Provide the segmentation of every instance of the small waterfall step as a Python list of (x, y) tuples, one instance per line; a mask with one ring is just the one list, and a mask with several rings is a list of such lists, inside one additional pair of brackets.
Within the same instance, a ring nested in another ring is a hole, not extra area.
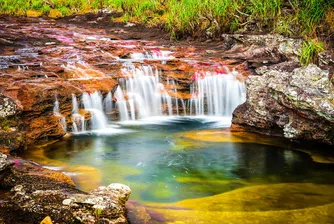
[(189, 102), (190, 115), (202, 116), (206, 115), (215, 116), (223, 116), (230, 117), (237, 106), (245, 102), (246, 98), (246, 88), (245, 83), (238, 81), (236, 78), (237, 72), (227, 72), (226, 74), (222, 74), (207, 72), (201, 74), (201, 77), (197, 77), (191, 89), (192, 98)]
[(62, 127), (66, 132), (67, 130), (66, 120), (65, 118), (60, 112), (60, 105), (56, 94), (55, 96), (55, 101), (53, 111), (53, 113), (55, 116), (60, 118), (60, 123)]
[[(194, 74), (194, 80), (190, 87), (191, 99), (178, 99), (178, 82), (168, 77), (163, 80), (159, 71), (148, 65), (136, 67), (132, 64), (126, 64), (122, 70), (123, 78), (119, 78), (119, 84), (114, 93), (109, 92), (104, 96), (98, 91), (92, 93), (84, 92), (81, 96), (80, 103), (76, 95), (72, 94), (72, 112), (71, 116), (73, 133), (81, 133), (90, 130), (101, 130), (112, 127), (107, 122), (112, 119), (116, 109), (118, 110), (120, 120), (124, 121), (145, 120), (156, 117), (172, 118), (178, 115), (204, 117), (208, 116), (225, 117), (231, 117), (233, 110), (240, 104), (246, 100), (246, 90), (245, 83), (236, 80), (237, 72), (230, 72), (227, 68), (225, 73), (207, 72), (200, 71)], [(60, 114), (59, 107), (59, 103), (56, 97), (54, 109), (54, 115), (61, 117), (60, 121), (65, 130), (66, 126), (65, 117)], [(90, 112), (90, 118), (88, 121), (81, 110)], [(165, 90), (165, 85), (169, 89)]]
[(77, 98), (75, 94), (72, 94), (72, 117), (71, 115), (72, 123), (72, 132), (77, 133), (86, 131), (85, 118), (83, 115), (79, 114), (79, 108)]
[[(122, 121), (130, 120), (134, 120), (138, 117), (140, 119), (155, 116), (159, 116), (166, 115), (173, 116), (172, 99), (168, 93), (165, 89), (163, 84), (160, 82), (160, 78), (158, 70), (153, 70), (152, 66), (144, 66), (137, 68), (132, 65), (129, 65), (125, 68), (121, 70), (125, 78), (120, 79), (121, 86), (118, 87), (115, 94), (115, 98), (117, 99), (117, 103), (116, 103), (120, 113), (120, 117)], [(163, 105), (167, 104), (167, 109), (166, 113), (163, 109)], [(127, 96), (126, 100), (123, 92), (125, 92)]]

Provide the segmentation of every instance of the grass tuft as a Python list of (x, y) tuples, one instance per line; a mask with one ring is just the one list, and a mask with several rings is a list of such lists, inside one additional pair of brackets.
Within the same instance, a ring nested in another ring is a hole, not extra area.
[(314, 63), (317, 64), (318, 62), (318, 54), (324, 51), (325, 50), (324, 45), (323, 43), (315, 39), (307, 41), (306, 41), (303, 43), (301, 55), (300, 59), (300, 63), (303, 65), (306, 65), (310, 63)]

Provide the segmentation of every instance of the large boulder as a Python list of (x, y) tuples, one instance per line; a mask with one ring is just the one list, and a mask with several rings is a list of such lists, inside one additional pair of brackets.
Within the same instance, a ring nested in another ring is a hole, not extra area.
[(292, 72), (283, 70), (278, 67), (261, 67), (255, 71), (261, 76), (251, 76), (247, 82), (247, 101), (236, 109), (233, 114), (232, 128), (242, 127), (247, 130), (272, 135), (284, 136), (285, 138), (309, 140), (334, 145), (334, 86), (327, 71), (322, 70), (315, 65), (312, 64), (306, 67), (294, 69)]

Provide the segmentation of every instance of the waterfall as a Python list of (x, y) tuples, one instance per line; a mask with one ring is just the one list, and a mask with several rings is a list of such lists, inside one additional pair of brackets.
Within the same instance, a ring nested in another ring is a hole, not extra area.
[(85, 123), (85, 117), (79, 114), (72, 114), (72, 132), (76, 133), (85, 131), (86, 130)]
[[(169, 115), (173, 115), (172, 106), (172, 100), (168, 93), (165, 89), (162, 83), (160, 83), (158, 70), (153, 71), (152, 66), (143, 66), (140, 68), (136, 68), (131, 65), (121, 70), (126, 80), (121, 80), (122, 87), (118, 87), (115, 94), (115, 98), (117, 99), (117, 106), (119, 110), (120, 114), (121, 120), (135, 120), (136, 117), (141, 118), (145, 118), (153, 116)], [(167, 106), (167, 112), (163, 111), (163, 106), (164, 102)], [(123, 93), (122, 86), (126, 94), (126, 98)]]
[[(72, 93), (72, 116), (73, 132), (81, 132), (86, 130), (87, 125), (85, 120), (85, 116), (80, 112), (80, 108), (90, 112), (90, 128), (94, 130), (106, 128), (110, 117), (116, 107), (118, 109), (120, 121), (126, 121), (140, 119), (157, 116), (173, 116), (178, 115), (201, 116), (205, 115), (214, 116), (223, 116), (230, 117), (233, 111), (237, 106), (245, 101), (246, 89), (244, 83), (237, 80), (236, 77), (237, 73), (227, 71), (222, 73), (198, 71), (193, 77), (194, 81), (190, 88), (191, 97), (188, 101), (178, 97), (178, 93), (179, 85), (177, 81), (168, 77), (166, 80), (160, 78), (158, 69), (154, 69), (150, 66), (142, 66), (137, 68), (132, 64), (126, 64), (122, 71), (122, 78), (119, 79), (119, 85), (113, 94), (110, 90), (104, 99), (99, 91), (92, 93), (83, 93), (79, 104), (76, 96)], [(54, 112), (59, 115), (59, 104), (56, 99)], [(65, 124), (65, 118), (61, 118), (63, 119)]]
[(105, 99), (104, 100), (104, 106), (106, 114), (111, 114), (112, 112), (113, 105), (112, 100), (112, 93), (109, 91)]
[(191, 89), (192, 97), (190, 101), (190, 115), (202, 115), (225, 116), (231, 116), (235, 108), (246, 100), (245, 91), (246, 93), (246, 88), (244, 83), (239, 81), (235, 77), (235, 72), (224, 74), (213, 73), (209, 72), (199, 74), (195, 74), (195, 82)]
[[(173, 58), (175, 57), (171, 56), (172, 52), (171, 51), (167, 51), (161, 50), (157, 48), (153, 48), (150, 52), (140, 53), (142, 52), (131, 53), (130, 56), (130, 61), (135, 61), (152, 60), (156, 60), (161, 61), (162, 64), (165, 64), (166, 62), (167, 61), (175, 59)], [(129, 61), (129, 59), (120, 59), (118, 60), (125, 61)]]
[(122, 89), (118, 86), (114, 94), (114, 96), (116, 99), (117, 100), (116, 105), (119, 111), (120, 116), (120, 120), (125, 121), (125, 120), (129, 120), (129, 116), (127, 106), (127, 102), (124, 97)]
[(91, 94), (90, 94), (86, 92), (82, 94), (82, 102), (84, 106), (84, 109), (90, 112), (91, 116), (91, 125), (92, 129), (103, 129), (106, 127), (107, 123), (107, 119), (105, 114), (103, 110), (102, 95), (97, 91)]
[(62, 127), (66, 132), (67, 128), (65, 117), (60, 113), (60, 107), (59, 102), (56, 95), (55, 96), (55, 101), (53, 109), (53, 114), (58, 117), (60, 118), (60, 123)]
[(71, 115), (72, 123), (72, 132), (77, 133), (81, 131), (85, 131), (86, 130), (85, 123), (85, 118), (83, 115), (79, 114), (79, 108), (76, 95), (74, 94), (72, 94), (72, 117)]
[(185, 103), (183, 99), (180, 99), (181, 101), (182, 106), (184, 115), (185, 117), (187, 115), (186, 110), (186, 108)]
[(169, 77), (167, 77), (167, 84), (168, 86), (172, 85), (174, 88), (171, 90), (173, 91), (175, 96), (174, 99), (176, 111), (176, 114), (178, 117), (179, 113), (179, 106), (178, 101), (179, 99), (177, 97), (177, 92), (176, 85), (177, 85), (175, 81), (176, 80), (171, 80), (170, 82)]

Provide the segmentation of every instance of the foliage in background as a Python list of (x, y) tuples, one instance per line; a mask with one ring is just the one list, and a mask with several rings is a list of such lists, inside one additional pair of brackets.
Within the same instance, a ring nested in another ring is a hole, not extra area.
[(29, 10), (31, 11), (42, 12), (43, 15), (47, 15), (54, 10), (58, 11), (60, 16), (65, 16), (70, 15), (74, 13), (84, 13), (98, 8), (96, 3), (100, 0), (2, 0), (0, 3), (0, 14), (5, 14), (21, 16), (27, 15), (27, 11)]
[(77, 13), (85, 13), (91, 11), (96, 11), (102, 8), (108, 8), (114, 11), (122, 12), (123, 16), (113, 19), (120, 22), (133, 22), (144, 23), (151, 26), (161, 26), (167, 29), (171, 33), (172, 37), (179, 38), (187, 36), (199, 37), (205, 35), (212, 37), (218, 36), (222, 33), (230, 32), (246, 32), (250, 33), (259, 32), (269, 32), (281, 34), (287, 36), (303, 36), (307, 41), (305, 44), (301, 61), (304, 62), (312, 60), (305, 56), (307, 52), (311, 54), (324, 46), (319, 46), (319, 42), (313, 40), (322, 32), (327, 38), (326, 42), (331, 42), (334, 29), (334, 0), (322, 0), (2, 0), (0, 3), (0, 14), (38, 16), (43, 15), (53, 17), (58, 17), (65, 16)]
[(214, 33), (226, 32), (230, 32), (246, 28), (251, 25), (264, 30), (275, 31), (293, 35), (302, 34), (307, 35), (314, 34), (319, 24), (326, 19), (332, 20), (333, 16), (333, 12), (334, 1), (322, 0), (225, 0), (116, 0), (4, 0), (0, 2), (0, 14), (26, 15), (27, 10), (41, 11), (43, 15), (48, 15), (51, 10), (58, 10), (63, 17), (75, 13), (84, 13), (90, 11), (95, 11), (102, 7), (106, 7), (124, 12), (123, 19), (147, 23), (154, 25), (165, 24), (169, 31), (179, 36), (186, 35), (194, 35), (198, 34), (202, 31), (209, 31)]

